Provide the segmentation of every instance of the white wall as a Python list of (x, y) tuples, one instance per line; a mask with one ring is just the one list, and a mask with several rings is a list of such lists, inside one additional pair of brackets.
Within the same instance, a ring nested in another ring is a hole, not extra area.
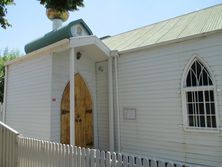
[[(107, 62), (95, 63), (88, 55), (83, 55), (80, 60), (75, 60), (75, 72), (81, 74), (87, 85), (89, 89), (92, 96), (93, 102), (94, 124), (94, 137), (95, 147), (100, 149), (107, 150), (109, 146), (108, 135), (108, 115), (107, 86)], [(51, 140), (53, 141), (60, 142), (60, 115), (61, 101), (62, 95), (66, 85), (69, 81), (69, 52), (59, 52), (61, 53), (54, 54), (52, 60), (53, 64), (52, 73), (52, 97), (57, 99), (55, 100), (57, 101), (51, 102)], [(97, 72), (98, 65), (103, 65), (104, 69), (103, 73)]]
[(3, 105), (4, 104), (0, 103), (0, 121), (3, 121)]
[[(221, 166), (222, 162), (222, 132), (208, 133), (210, 132), (185, 132), (183, 129), (181, 96), (180, 92), (181, 88), (181, 78), (186, 65), (193, 54), (197, 54), (208, 62), (215, 76), (217, 89), (222, 90), (222, 34), (206, 38), (202, 38), (190, 41), (170, 45), (163, 47), (158, 47), (120, 56), (118, 65), (119, 67), (119, 81), (121, 136), (121, 148), (122, 152), (139, 154), (161, 158), (215, 166)], [(136, 108), (136, 120), (123, 120), (123, 107), (131, 107)], [(222, 91), (217, 93), (220, 125), (222, 125)]]
[(50, 113), (50, 101), (51, 71), (51, 55), (42, 55), (41, 57), (37, 57), (17, 62), (8, 66), (8, 83), (7, 87), (6, 110), (6, 123), (13, 128), (25, 136), (30, 137), (34, 137), (40, 139), (50, 139), (50, 123), (49, 119)]
[(67, 51), (68, 52), (63, 52), (55, 54), (52, 57), (52, 81), (51, 93), (52, 91), (51, 98), (56, 98), (56, 101), (51, 101), (51, 140), (55, 142), (60, 142), (60, 122), (61, 106), (60, 106), (63, 93), (65, 87), (69, 81), (69, 52)]
[(109, 148), (109, 122), (108, 103), (108, 64), (106, 60), (105, 62), (101, 62), (96, 64), (96, 85), (97, 89), (96, 93), (97, 99), (97, 107), (98, 123), (97, 121), (98, 127), (98, 137), (99, 149), (106, 150), (110, 149)]
[[(51, 102), (52, 107), (51, 120), (51, 140), (58, 142), (60, 142), (60, 123), (61, 105), (61, 101), (64, 90), (70, 78), (69, 73), (69, 53), (70, 52), (67, 51), (63, 52), (57, 53), (53, 55), (52, 86), (52, 97), (56, 98), (56, 102)], [(82, 56), (80, 60), (75, 60), (75, 73), (80, 73), (89, 89), (92, 96), (93, 100), (95, 99), (95, 64), (90, 58), (86, 56)]]

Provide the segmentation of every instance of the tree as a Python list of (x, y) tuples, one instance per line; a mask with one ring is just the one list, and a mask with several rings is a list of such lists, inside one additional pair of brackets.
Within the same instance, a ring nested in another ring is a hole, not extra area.
[(1, 27), (5, 29), (10, 26), (11, 26), (6, 18), (5, 18), (7, 13), (7, 9), (6, 7), (7, 5), (11, 5), (15, 3), (14, 2), (13, 0), (0, 0), (0, 23)]
[(84, 6), (83, 1), (84, 0), (37, 0), (41, 2), (39, 3), (43, 5), (48, 9), (49, 8), (57, 9), (55, 10), (62, 11), (71, 11), (78, 10), (78, 7), (82, 7)]
[(13, 50), (9, 51), (7, 47), (6, 47), (2, 55), (0, 52), (0, 57), (1, 55), (0, 60), (0, 100), (1, 104), (3, 102), (4, 92), (4, 87), (5, 71), (5, 66), (4, 64), (8, 61), (12, 60), (21, 55), (21, 53), (17, 50)]

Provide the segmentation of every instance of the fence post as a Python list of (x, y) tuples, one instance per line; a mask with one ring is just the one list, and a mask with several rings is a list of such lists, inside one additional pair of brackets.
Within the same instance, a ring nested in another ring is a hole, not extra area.
[(167, 167), (174, 167), (173, 163), (169, 162), (168, 164), (167, 162)]
[(136, 167), (141, 167), (142, 166), (141, 159), (142, 158), (136, 157)]
[(100, 152), (99, 150), (96, 150), (96, 167), (100, 167), (100, 161), (101, 157)]
[(116, 167), (117, 165), (117, 157), (115, 152), (114, 151), (111, 155), (111, 160), (112, 158), (111, 165), (112, 167)]
[(143, 167), (149, 167), (149, 160), (146, 158), (144, 158), (143, 161)]
[(106, 152), (106, 167), (111, 167), (111, 153), (110, 152)]
[(129, 167), (133, 167), (134, 165), (134, 158), (131, 154), (129, 157)]
[(124, 155), (123, 156), (123, 166), (126, 167), (128, 166), (128, 156)]
[(14, 158), (14, 166), (17, 167), (19, 166), (19, 147), (18, 149), (19, 145), (19, 134), (16, 134), (14, 137), (15, 144), (14, 151), (14, 155), (15, 153)]
[(119, 152), (117, 155), (118, 164), (117, 162), (117, 167), (122, 167), (122, 156)]
[(14, 167), (18, 167), (19, 163), (18, 162), (18, 139), (19, 133), (13, 129), (9, 127), (5, 124), (1, 122), (0, 123), (0, 166), (3, 167), (9, 167), (13, 166)]
[(86, 163), (85, 159), (86, 155), (85, 148), (82, 148), (81, 151), (81, 167), (86, 167)]
[(90, 167), (90, 149), (88, 149), (90, 148), (86, 149), (86, 167)]
[(159, 160), (158, 163), (158, 167), (165, 167), (165, 162), (161, 160)]
[(105, 156), (105, 152), (103, 151), (101, 151), (101, 167), (105, 167), (105, 163), (106, 159)]
[(137, 157), (133, 155), (123, 155), (119, 153), (117, 155), (114, 151), (113, 153), (92, 149), (87, 148), (87, 149), (74, 146), (66, 145), (61, 144), (47, 141), (39, 140), (31, 138), (23, 137), (17, 132), (6, 125), (0, 121), (0, 167), (50, 167), (77, 167), (81, 166), (82, 167), (183, 167), (181, 166), (191, 167), (191, 164), (187, 164), (175, 162), (170, 162), (166, 160), (160, 160), (152, 158), (144, 157)]
[(151, 158), (150, 164), (151, 162), (151, 167), (157, 167), (157, 165), (156, 160), (152, 159)]
[(95, 158), (96, 153), (94, 149), (92, 149), (90, 153), (91, 163), (90, 162), (91, 166), (91, 167), (95, 167), (96, 164), (95, 161), (96, 163)]

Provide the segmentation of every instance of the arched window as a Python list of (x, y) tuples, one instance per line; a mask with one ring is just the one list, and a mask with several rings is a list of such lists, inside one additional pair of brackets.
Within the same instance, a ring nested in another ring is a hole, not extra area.
[(184, 79), (183, 85), (184, 105), (186, 120), (186, 124), (188, 127), (201, 128), (217, 128), (216, 110), (215, 105), (215, 87), (213, 77), (209, 71), (206, 65), (199, 58), (195, 57), (196, 58), (193, 58), (187, 69), (183, 79)]

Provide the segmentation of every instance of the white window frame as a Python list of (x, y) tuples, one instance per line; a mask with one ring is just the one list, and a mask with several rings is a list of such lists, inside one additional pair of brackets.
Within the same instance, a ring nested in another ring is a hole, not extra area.
[[(184, 70), (182, 77), (181, 87), (182, 101), (183, 119), (183, 129), (186, 131), (206, 132), (220, 132), (219, 123), (218, 106), (216, 90), (216, 85), (215, 78), (211, 69), (207, 63), (207, 62), (202, 59), (202, 58), (195, 54), (196, 55), (193, 55), (187, 64)], [(191, 91), (200, 91), (209, 90), (213, 90), (214, 94), (215, 113), (216, 119), (216, 128), (200, 127), (193, 127), (189, 126), (188, 120), (187, 107), (187, 103), (186, 92), (190, 90)], [(189, 71), (192, 65), (196, 60), (197, 60), (203, 64), (203, 65), (208, 71), (211, 77), (213, 85), (211, 86), (192, 87), (186, 87), (186, 79)]]

